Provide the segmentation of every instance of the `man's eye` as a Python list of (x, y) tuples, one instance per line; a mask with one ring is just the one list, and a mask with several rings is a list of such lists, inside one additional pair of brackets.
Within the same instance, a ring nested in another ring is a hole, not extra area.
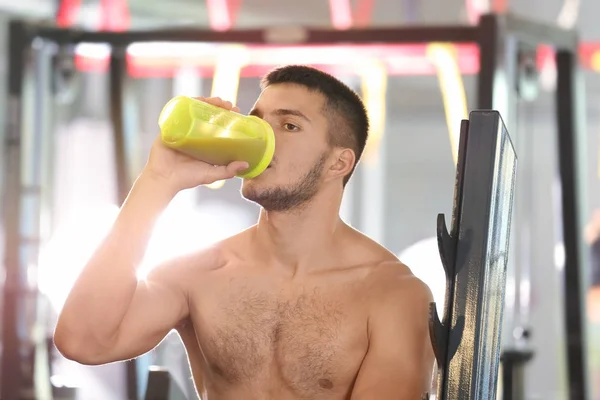
[(290, 123), (285, 123), (284, 126), (285, 129), (292, 132), (298, 131), (299, 129), (300, 128), (295, 125)]

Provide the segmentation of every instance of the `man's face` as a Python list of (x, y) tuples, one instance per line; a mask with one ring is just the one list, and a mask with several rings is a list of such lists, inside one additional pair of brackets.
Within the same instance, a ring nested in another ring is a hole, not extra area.
[(286, 211), (299, 207), (313, 198), (320, 188), (324, 171), (329, 153), (329, 146), (327, 142), (328, 122), (323, 110), (325, 99), (323, 95), (317, 92), (312, 92), (300, 85), (284, 83), (268, 86), (259, 97), (251, 113), (267, 121), (272, 127), (275, 133), (276, 145), (273, 160), (269, 168), (255, 179), (245, 179), (242, 186), (242, 195), (247, 199), (257, 203), (268, 211)]

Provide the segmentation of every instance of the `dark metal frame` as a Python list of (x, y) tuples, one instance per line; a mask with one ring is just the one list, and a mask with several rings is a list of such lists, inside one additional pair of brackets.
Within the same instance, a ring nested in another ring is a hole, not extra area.
[(24, 368), (33, 368), (33, 358), (26, 353), (33, 351), (33, 346), (28, 342), (27, 333), (24, 334), (22, 325), (26, 323), (27, 317), (24, 313), (25, 306), (31, 304), (26, 277), (27, 268), (26, 259), (22, 253), (29, 247), (24, 237), (23, 227), (24, 197), (27, 190), (22, 183), (22, 107), (21, 103), (24, 83), (24, 65), (30, 43), (23, 24), (12, 22), (9, 28), (9, 65), (8, 96), (4, 162), (5, 162), (5, 193), (3, 206), (6, 243), (5, 250), (5, 280), (3, 289), (2, 354), (0, 389), (0, 398), (13, 399), (33, 399), (33, 393), (26, 393), (32, 390), (28, 386), (33, 380), (33, 369), (30, 376), (24, 376)]
[(586, 264), (587, 257), (582, 245), (581, 212), (586, 210), (581, 205), (585, 200), (581, 194), (584, 181), (580, 176), (584, 167), (577, 161), (583, 159), (581, 150), (584, 121), (584, 104), (581, 76), (577, 66), (577, 54), (561, 48), (557, 53), (558, 85), (556, 93), (556, 104), (558, 131), (558, 149), (561, 192), (563, 237), (566, 257), (564, 280), (564, 309), (567, 344), (567, 365), (570, 399), (586, 399), (589, 393), (586, 355), (584, 298), (585, 298), (585, 273), (587, 269), (582, 267)]
[(181, 399), (186, 398), (176, 381), (168, 370), (164, 368), (155, 366), (151, 366), (149, 370), (147, 386), (145, 391), (144, 400), (160, 400)]
[[(570, 399), (586, 399), (586, 370), (583, 334), (582, 280), (581, 267), (583, 258), (579, 244), (578, 206), (581, 201), (577, 184), (576, 145), (581, 126), (580, 117), (583, 105), (577, 97), (576, 88), (577, 74), (577, 38), (576, 33), (512, 16), (484, 15), (478, 26), (457, 26), (413, 27), (336, 31), (320, 29), (307, 29), (301, 32), (278, 29), (268, 29), (220, 32), (205, 30), (175, 29), (124, 33), (102, 32), (88, 32), (77, 29), (63, 29), (18, 21), (11, 22), (9, 32), (9, 54), (7, 132), (5, 140), (5, 172), (4, 224), (6, 232), (5, 266), (6, 278), (3, 290), (2, 366), (0, 386), (0, 398), (13, 399), (27, 398), (27, 383), (33, 370), (32, 362), (23, 356), (31, 344), (20, 326), (24, 324), (22, 307), (27, 296), (26, 272), (28, 268), (21, 252), (26, 243), (21, 226), (25, 217), (24, 188), (21, 181), (22, 135), (22, 118), (21, 107), (24, 75), (32, 42), (37, 37), (49, 39), (63, 46), (83, 42), (109, 43), (115, 48), (122, 48), (134, 42), (153, 41), (171, 41), (260, 44), (412, 43), (444, 42), (463, 43), (478, 43), (480, 50), (480, 68), (476, 109), (501, 109), (495, 102), (494, 96), (499, 70), (508, 68), (502, 61), (511, 56), (505, 41), (510, 38), (529, 43), (545, 43), (556, 47), (558, 68), (557, 113), (560, 171), (562, 187), (563, 225), (566, 255), (565, 306)], [(115, 144), (124, 143), (123, 110), (115, 108), (112, 113), (114, 124)], [(130, 182), (123, 174), (126, 170), (124, 152), (117, 159), (119, 175), (119, 194), (122, 200)], [(119, 99), (121, 77), (113, 78), (113, 99)], [(113, 58), (113, 74), (122, 62)], [(116, 150), (121, 153), (125, 147), (118, 145)], [(26, 218), (36, 218), (29, 213)]]
[(517, 161), (512, 141), (497, 111), (472, 111), (468, 120), (462, 122), (452, 216), (451, 230), (447, 230), (444, 214), (438, 215), (437, 230), (439, 250), (446, 275), (446, 297), (443, 322), (439, 321), (435, 302), (430, 305), (430, 334), (438, 366), (437, 399), (486, 400), (495, 398), (497, 390), (497, 378), (500, 359), (500, 345), (506, 282), (506, 276)]
[(503, 396), (502, 400), (520, 400), (525, 398), (524, 394), (525, 386), (525, 375), (524, 370), (526, 363), (533, 358), (533, 351), (526, 351), (518, 349), (520, 350), (503, 350), (501, 358), (501, 362), (503, 366), (502, 374), (503, 388)]
[[(497, 83), (496, 71), (510, 69), (515, 67), (519, 45), (537, 46), (543, 44), (554, 47), (556, 53), (557, 75), (557, 88), (555, 94), (557, 133), (557, 143), (561, 192), (562, 227), (565, 251), (564, 302), (564, 324), (566, 336), (567, 362), (567, 369), (569, 388), (569, 399), (587, 399), (589, 395), (585, 345), (584, 306), (583, 301), (585, 282), (584, 274), (586, 258), (582, 248), (580, 216), (583, 199), (580, 175), (585, 172), (578, 162), (578, 147), (582, 140), (585, 109), (578, 65), (578, 36), (575, 32), (514, 17), (501, 18), (491, 15), (484, 15), (480, 22), (480, 71), (477, 109), (503, 109), (494, 98), (494, 87)], [(516, 77), (510, 74), (503, 83), (508, 85), (508, 107), (516, 105), (517, 88)], [(505, 393), (513, 393), (514, 399), (524, 399), (524, 393), (514, 395), (514, 388), (505, 387)]]

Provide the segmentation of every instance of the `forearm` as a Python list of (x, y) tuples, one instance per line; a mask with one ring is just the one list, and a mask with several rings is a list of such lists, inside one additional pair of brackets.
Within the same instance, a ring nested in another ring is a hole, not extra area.
[(67, 299), (58, 320), (55, 338), (67, 336), (66, 340), (95, 340), (101, 343), (108, 343), (114, 338), (131, 302), (137, 286), (137, 270), (143, 258), (157, 218), (173, 198), (174, 193), (166, 188), (159, 180), (147, 175), (142, 175), (135, 183), (111, 230), (82, 271)]

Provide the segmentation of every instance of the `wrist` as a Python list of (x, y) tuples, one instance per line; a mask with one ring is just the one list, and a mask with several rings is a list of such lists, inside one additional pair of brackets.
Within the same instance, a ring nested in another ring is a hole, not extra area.
[(160, 213), (167, 207), (179, 191), (174, 188), (172, 184), (167, 179), (145, 172), (140, 174), (134, 183), (129, 194), (122, 207), (124, 209), (132, 209), (136, 210), (133, 214), (138, 214), (139, 212)]
[(152, 174), (142, 173), (134, 183), (128, 196), (121, 208), (121, 211), (116, 221), (116, 225), (125, 226), (128, 232), (130, 228), (138, 231), (143, 231), (155, 223), (157, 219), (168, 206), (177, 193), (177, 191), (167, 184), (165, 179), (154, 176)]
[(134, 185), (140, 185), (144, 187), (148, 187), (149, 189), (157, 194), (164, 195), (163, 197), (169, 197), (169, 201), (176, 196), (181, 189), (176, 187), (172, 181), (172, 180), (165, 176), (154, 172), (150, 170), (145, 169), (139, 176)]

